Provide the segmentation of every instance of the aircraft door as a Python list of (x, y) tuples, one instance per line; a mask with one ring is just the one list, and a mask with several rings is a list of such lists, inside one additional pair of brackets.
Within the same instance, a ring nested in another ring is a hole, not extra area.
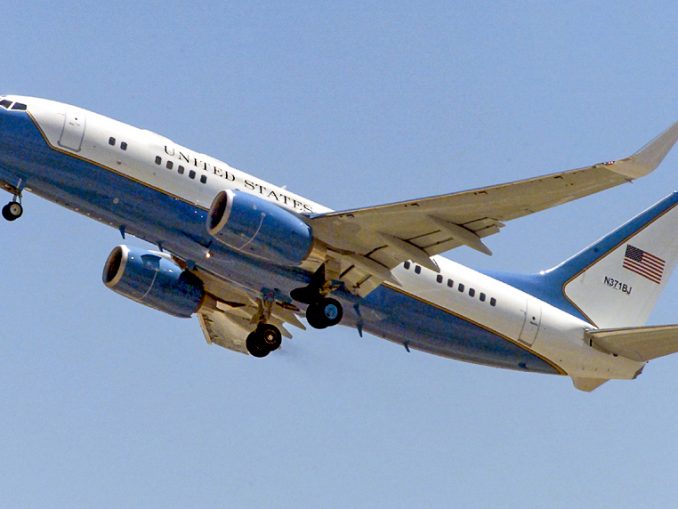
[(525, 302), (525, 319), (519, 338), (522, 342), (528, 345), (532, 345), (536, 339), (541, 325), (542, 311), (541, 304), (538, 300), (528, 297)]
[(81, 151), (82, 143), (84, 138), (86, 122), (85, 114), (82, 110), (72, 109), (69, 108), (65, 113), (64, 118), (64, 123), (60, 139), (59, 138), (58, 144), (62, 147), (77, 152)]

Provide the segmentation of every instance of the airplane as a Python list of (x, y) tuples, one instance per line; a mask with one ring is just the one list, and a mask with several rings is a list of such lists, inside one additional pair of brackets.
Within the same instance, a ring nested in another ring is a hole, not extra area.
[(651, 359), (678, 352), (678, 325), (644, 326), (678, 259), (678, 193), (673, 193), (556, 267), (535, 274), (481, 273), (439, 255), (462, 246), (491, 255), (484, 238), (500, 232), (506, 222), (641, 178), (655, 170), (678, 139), (678, 122), (634, 154), (623, 159), (524, 180), (453, 193), (337, 212), (158, 135), (69, 104), (33, 97), (0, 94), (0, 183), (13, 197), (2, 209), (3, 218), (11, 222), (23, 215), (22, 196), (27, 191), (119, 230), (123, 239), (130, 235), (151, 243), (155, 249), (118, 245), (104, 262), (103, 284), (124, 297), (176, 317), (189, 318), (196, 314), (207, 343), (260, 358), (279, 349), (291, 326), (306, 329), (301, 317), (316, 330), (341, 324), (402, 345), (408, 352), (413, 349), (468, 362), (526, 372), (569, 376), (578, 390), (592, 391), (610, 379), (635, 379)]

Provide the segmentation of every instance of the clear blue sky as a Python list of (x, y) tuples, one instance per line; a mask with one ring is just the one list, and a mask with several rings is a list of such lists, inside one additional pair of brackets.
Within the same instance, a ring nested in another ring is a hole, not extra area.
[[(502, 371), (405, 351), (401, 347), (345, 328), (299, 333), (278, 355), (259, 361), (206, 345), (195, 321), (174, 319), (121, 298), (101, 285), (100, 275), (107, 253), (121, 241), (117, 232), (29, 195), (21, 221), (0, 224), (3, 301), (0, 312), (0, 506), (10, 508), (370, 507), (671, 507), (678, 497), (678, 356), (657, 360), (634, 382), (611, 382), (589, 395), (574, 390), (569, 379)], [(157, 132), (336, 209), (369, 205), (506, 181), (626, 156), (678, 118), (678, 7), (675, 2), (136, 2), (25, 2), (2, 8), (0, 91), (41, 96), (72, 103)], [(474, 267), (525, 272), (550, 267), (678, 187), (678, 151), (674, 151), (656, 174), (634, 184), (514, 222), (488, 242), (496, 255), (489, 258), (461, 248), (448, 256)], [(650, 319), (652, 323), (678, 323), (678, 283), (673, 281)]]

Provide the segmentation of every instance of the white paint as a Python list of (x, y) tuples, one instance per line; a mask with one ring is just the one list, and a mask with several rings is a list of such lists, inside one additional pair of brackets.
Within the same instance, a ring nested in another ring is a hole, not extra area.
[[(78, 121), (73, 121), (73, 107), (42, 99), (14, 96), (9, 99), (29, 104), (29, 111), (53, 147), (76, 155), (206, 209), (219, 191), (229, 189), (244, 191), (270, 200), (292, 210), (319, 213), (331, 211), (326, 207), (240, 171), (219, 160), (194, 152), (150, 131), (139, 129), (91, 112), (81, 112), (87, 119), (84, 137), (78, 152)], [(593, 326), (511, 286), (437, 255), (435, 259), (444, 277), (442, 284), (436, 282), (436, 273), (422, 267), (421, 275), (400, 266), (392, 271), (406, 292), (476, 323), (549, 360), (571, 376), (612, 379), (631, 379), (644, 364), (594, 350), (584, 341), (584, 331)], [(605, 301), (596, 293), (586, 296), (586, 285), (578, 281), (567, 288), (567, 295), (574, 300)], [(603, 264), (582, 275), (581, 280), (593, 273), (597, 277), (603, 274)], [(200, 160), (201, 168), (181, 159), (179, 153), (186, 155), (191, 161)], [(281, 202), (266, 195), (270, 192), (287, 198)], [(179, 164), (185, 165), (186, 173), (179, 175), (176, 169)], [(196, 179), (191, 179), (185, 174), (191, 169), (197, 172)], [(447, 288), (447, 278), (455, 281), (454, 289)], [(129, 145), (126, 151), (121, 151), (120, 144), (123, 140)], [(206, 185), (199, 182), (200, 174), (208, 177)], [(466, 286), (463, 293), (456, 290), (460, 282)], [(481, 292), (487, 295), (485, 303), (478, 300)], [(166, 169), (167, 160), (173, 161), (173, 170)], [(66, 123), (74, 129), (67, 133), (63, 130)], [(469, 287), (476, 291), (474, 298), (468, 295)], [(644, 315), (648, 311), (644, 306), (636, 315)], [(115, 146), (108, 144), (109, 137), (115, 137)], [(161, 166), (154, 163), (157, 156), (162, 158)], [(496, 307), (489, 304), (491, 297), (497, 300)], [(617, 260), (618, 253), (613, 251), (611, 259)], [(224, 171), (233, 178), (223, 178)], [(633, 281), (640, 287), (642, 281)], [(172, 154), (167, 155), (166, 146)]]
[[(603, 328), (637, 326), (645, 324), (661, 292), (667, 284), (678, 257), (678, 207), (674, 207), (645, 228), (624, 242), (564, 286), (564, 293), (596, 326)], [(623, 267), (627, 245), (632, 245), (664, 260), (665, 266), (660, 284)], [(631, 290), (629, 294), (605, 283), (606, 279), (613, 280)]]

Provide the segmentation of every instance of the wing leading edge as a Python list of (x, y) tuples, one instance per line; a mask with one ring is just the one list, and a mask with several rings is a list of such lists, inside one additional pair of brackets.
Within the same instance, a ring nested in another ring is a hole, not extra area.
[(678, 139), (678, 121), (634, 154), (621, 160), (611, 161), (553, 174), (461, 192), (313, 216), (309, 220), (316, 237), (328, 246), (328, 255), (340, 264), (339, 277), (354, 294), (364, 296), (384, 281), (399, 284), (389, 270), (407, 260), (411, 260), (437, 272), (438, 268), (432, 256), (465, 245), (486, 254), (492, 254), (481, 239), (499, 232), (506, 222), (617, 186), (649, 174), (659, 165)]

